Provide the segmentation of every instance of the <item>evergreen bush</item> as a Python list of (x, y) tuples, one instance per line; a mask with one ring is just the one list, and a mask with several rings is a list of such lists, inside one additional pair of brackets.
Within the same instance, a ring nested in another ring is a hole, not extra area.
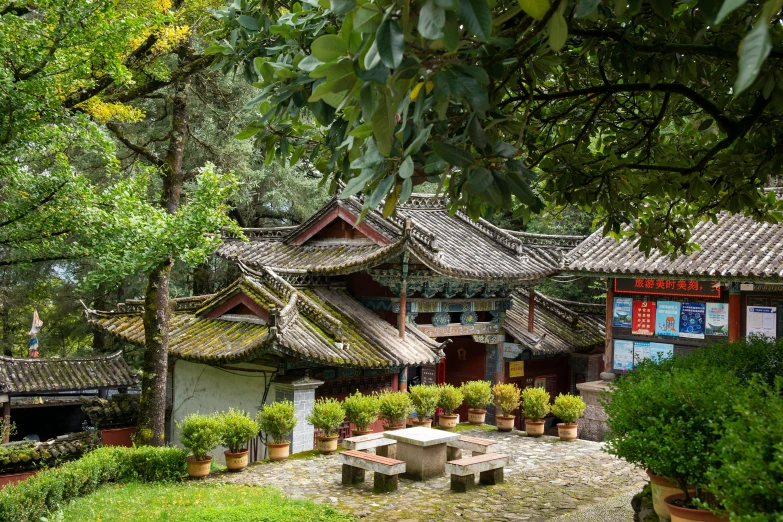
[(529, 387), (522, 390), (522, 410), (525, 418), (535, 422), (540, 422), (550, 411), (550, 395), (544, 388)]
[(258, 425), (246, 412), (230, 408), (228, 412), (221, 413), (218, 417), (221, 429), (221, 444), (227, 447), (230, 453), (239, 453), (247, 450), (247, 441), (258, 436), (259, 430)]
[(178, 448), (166, 447), (140, 447), (136, 448), (112, 447), (105, 447), (94, 450), (80, 459), (66, 463), (59, 467), (41, 471), (37, 475), (17, 484), (7, 486), (0, 491), (0, 521), (17, 522), (37, 522), (74, 498), (90, 493), (106, 482), (163, 482), (176, 480), (184, 476), (186, 452)]
[(435, 385), (416, 385), (409, 388), (410, 396), (419, 421), (423, 421), (427, 417), (432, 417), (437, 407), (440, 394), (438, 387)]
[(515, 410), (519, 407), (521, 400), (521, 391), (515, 384), (509, 383), (498, 383), (493, 388), (493, 392), (496, 401), (504, 416), (507, 417), (512, 415)]
[(271, 444), (281, 444), (287, 442), (286, 438), (293, 430), (297, 423), (294, 404), (290, 401), (284, 400), (265, 405), (258, 413), (256, 419), (261, 431), (265, 432)]
[(567, 424), (574, 424), (583, 415), (587, 405), (581, 397), (568, 394), (559, 394), (555, 399), (551, 409), (553, 414)]
[(407, 416), (412, 412), (414, 408), (409, 394), (397, 391), (386, 390), (379, 395), (380, 405), (379, 409), (380, 417), (387, 426), (396, 426), (402, 424)]
[(191, 452), (195, 460), (200, 461), (206, 460), (209, 452), (216, 448), (221, 443), (222, 429), (221, 423), (217, 415), (202, 415), (197, 412), (186, 416), (181, 423), (177, 422), (176, 425), (180, 431), (179, 435), (180, 443)]
[(465, 400), (472, 409), (477, 410), (484, 409), (485, 407), (493, 402), (493, 397), (491, 383), (487, 381), (478, 380), (463, 383), (461, 387)]
[(325, 437), (333, 437), (336, 433), (339, 426), (345, 420), (346, 412), (342, 404), (338, 401), (332, 398), (322, 398), (316, 400), (307, 419), (315, 428), (323, 431)]
[(380, 407), (380, 401), (377, 395), (364, 395), (357, 390), (355, 393), (345, 398), (343, 403), (346, 413), (347, 420), (356, 426), (357, 430), (364, 431), (368, 431), (368, 426), (378, 419)]
[(455, 387), (450, 384), (441, 384), (439, 387), (438, 407), (444, 410), (445, 415), (452, 416), (454, 411), (461, 406), (464, 401), (464, 395), (460, 388)]

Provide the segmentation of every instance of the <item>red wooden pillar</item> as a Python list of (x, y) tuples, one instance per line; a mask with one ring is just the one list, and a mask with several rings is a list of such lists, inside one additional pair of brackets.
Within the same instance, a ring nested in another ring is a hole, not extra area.
[(741, 326), (742, 309), (741, 304), (741, 294), (739, 290), (730, 289), (729, 298), (729, 327), (728, 338), (729, 342), (739, 341), (742, 337)]
[(403, 367), (398, 376), (398, 391), (403, 392), (407, 392), (407, 379), (408, 367)]
[(398, 330), (399, 328), (399, 337), (404, 340), (405, 338), (406, 317), (407, 299), (406, 290), (403, 283), (403, 288), (400, 294), (400, 308)]
[(609, 277), (608, 281), (606, 303), (606, 311), (605, 315), (606, 319), (606, 326), (605, 324), (606, 335), (604, 361), (604, 372), (613, 373), (613, 338), (612, 325), (613, 311), (614, 289), (614, 279)]

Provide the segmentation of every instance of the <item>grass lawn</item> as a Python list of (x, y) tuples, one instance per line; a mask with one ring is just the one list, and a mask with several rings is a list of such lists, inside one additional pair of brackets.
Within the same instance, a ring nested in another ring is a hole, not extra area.
[(306, 501), (288, 499), (275, 489), (249, 486), (183, 483), (179, 484), (142, 484), (108, 485), (87, 496), (74, 500), (63, 511), (61, 517), (50, 517), (51, 520), (62, 520), (70, 522), (160, 522), (164, 521), (181, 522), (346, 522), (352, 520), (350, 516), (342, 514), (329, 507)]

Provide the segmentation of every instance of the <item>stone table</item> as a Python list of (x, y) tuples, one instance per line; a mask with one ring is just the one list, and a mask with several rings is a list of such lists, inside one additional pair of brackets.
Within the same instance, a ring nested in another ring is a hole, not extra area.
[(406, 472), (401, 476), (415, 480), (425, 480), (429, 478), (442, 476), (445, 472), (445, 468), (447, 452), (447, 443), (459, 438), (460, 434), (447, 432), (424, 427), (417, 427), (400, 430), (384, 432), (384, 437), (392, 439), (397, 441), (397, 453), (396, 458), (406, 462)]

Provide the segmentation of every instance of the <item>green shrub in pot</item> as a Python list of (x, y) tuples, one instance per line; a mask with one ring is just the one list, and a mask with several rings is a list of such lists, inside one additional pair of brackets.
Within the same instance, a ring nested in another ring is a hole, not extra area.
[(432, 417), (436, 411), (440, 393), (437, 385), (416, 385), (409, 388), (409, 393), (419, 421), (423, 421), (428, 417)]
[(387, 390), (379, 394), (379, 416), (386, 426), (391, 427), (395, 427), (404, 424), (405, 419), (414, 409), (412, 402), (408, 394), (403, 392)]
[(491, 383), (487, 381), (479, 380), (462, 383), (461, 387), (465, 400), (470, 407), (475, 410), (481, 410), (493, 402), (493, 397)]
[(553, 414), (567, 424), (574, 424), (583, 415), (587, 405), (581, 397), (568, 394), (559, 394), (555, 399), (551, 409)]
[(492, 389), (497, 405), (501, 409), (503, 416), (507, 417), (512, 416), (513, 412), (520, 406), (521, 398), (521, 391), (514, 383), (498, 383)]
[(731, 520), (747, 522), (783, 521), (783, 378), (778, 377), (772, 386), (761, 375), (750, 384), (745, 393), (739, 393), (735, 396), (734, 407), (737, 416), (724, 424), (723, 434), (717, 446), (716, 453), (721, 465), (713, 467), (707, 474), (709, 481), (708, 489), (715, 494), (717, 503), (733, 514)]
[(437, 406), (444, 410), (445, 415), (452, 416), (454, 411), (461, 406), (464, 401), (464, 396), (462, 390), (450, 384), (442, 384), (437, 387), (439, 393)]
[(550, 411), (550, 394), (543, 388), (529, 387), (522, 390), (522, 411), (524, 416), (531, 421), (540, 422)]
[(275, 444), (282, 444), (287, 442), (286, 438), (293, 430), (297, 423), (294, 404), (290, 401), (284, 400), (265, 405), (258, 413), (256, 419), (260, 429), (268, 436), (268, 442)]
[(246, 412), (230, 408), (228, 412), (224, 412), (218, 415), (218, 420), (221, 427), (221, 444), (227, 447), (231, 453), (239, 453), (246, 450), (248, 440), (256, 437), (259, 433), (259, 429), (258, 425)]
[(186, 416), (181, 423), (177, 421), (176, 425), (179, 430), (179, 441), (186, 449), (190, 451), (195, 461), (204, 461), (208, 459), (208, 453), (214, 449), (220, 444), (222, 435), (222, 428), (219, 419), (216, 415), (202, 415), (197, 412)]
[(322, 398), (315, 401), (310, 413), (307, 417), (307, 421), (311, 423), (315, 428), (323, 431), (325, 437), (332, 437), (336, 435), (339, 425), (343, 423), (347, 414), (342, 403), (332, 398)]
[(380, 401), (377, 395), (373, 394), (366, 394), (356, 391), (355, 393), (345, 398), (343, 402), (347, 420), (356, 426), (356, 429), (360, 431), (368, 431), (368, 427), (378, 419), (380, 407)]

